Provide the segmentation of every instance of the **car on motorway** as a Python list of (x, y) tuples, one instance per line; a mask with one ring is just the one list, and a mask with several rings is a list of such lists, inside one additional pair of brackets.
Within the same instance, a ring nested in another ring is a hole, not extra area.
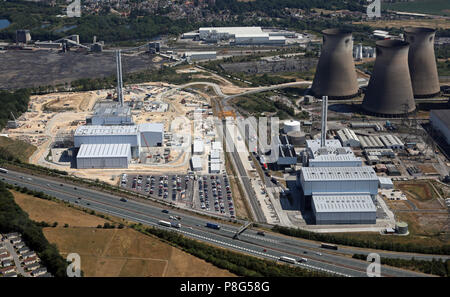
[(127, 202), (127, 199), (123, 198), (121, 198), (120, 201), (125, 202)]
[(62, 182), (60, 185), (61, 186), (63, 186)]
[(162, 212), (165, 213), (169, 213), (169, 210), (163, 209)]
[(304, 263), (308, 261), (307, 259), (302, 257), (302, 258), (297, 259), (297, 262), (302, 263)]
[(265, 233), (263, 231), (259, 231), (258, 230), (257, 235), (261, 236), (265, 236)]

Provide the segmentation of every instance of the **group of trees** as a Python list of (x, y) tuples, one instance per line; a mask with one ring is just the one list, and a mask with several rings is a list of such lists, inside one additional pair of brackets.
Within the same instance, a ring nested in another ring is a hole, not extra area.
[(27, 111), (30, 97), (30, 91), (26, 89), (20, 89), (12, 92), (8, 91), (0, 91), (0, 130), (5, 127), (8, 120), (12, 120), (11, 111), (15, 117), (19, 117), (22, 113)]
[[(434, 257), (431, 261), (425, 260), (417, 260), (413, 258), (409, 260), (410, 259), (387, 258), (381, 257), (381, 264), (413, 270), (417, 270), (424, 273), (437, 275), (443, 277), (450, 277), (450, 260), (443, 261), (442, 259), (434, 259)], [(362, 260), (366, 260), (366, 255), (360, 254), (354, 254), (353, 258)]]
[(15, 203), (13, 195), (8, 190), (6, 186), (3, 182), (0, 182), (0, 232), (2, 233), (17, 232), (21, 234), (24, 241), (30, 249), (34, 250), (38, 255), (42, 262), (53, 275), (59, 277), (64, 277), (66, 274), (67, 263), (59, 253), (56, 245), (50, 244), (44, 235), (40, 226), (30, 219), (26, 213)]
[(174, 232), (159, 229), (151, 227), (149, 228), (144, 228), (140, 225), (133, 225), (132, 227), (141, 232), (154, 235), (189, 253), (210, 263), (216, 266), (227, 270), (240, 276), (253, 277), (316, 277), (329, 276), (329, 274), (307, 270), (299, 267), (295, 267), (287, 265), (280, 265), (273, 261), (265, 260), (216, 247), (187, 238)]
[(366, 248), (386, 250), (402, 252), (408, 252), (430, 254), (450, 254), (450, 244), (436, 245), (432, 245), (426, 246), (422, 244), (393, 242), (386, 240), (368, 240), (348, 237), (337, 234), (330, 234), (316, 233), (304, 230), (279, 226), (275, 226), (272, 230), (286, 235), (318, 241), (337, 244)]

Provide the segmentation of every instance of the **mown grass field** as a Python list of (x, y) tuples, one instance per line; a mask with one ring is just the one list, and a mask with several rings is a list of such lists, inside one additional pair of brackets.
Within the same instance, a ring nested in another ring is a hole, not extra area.
[[(167, 244), (152, 236), (145, 235), (129, 228), (119, 229), (110, 229), (96, 228), (105, 223), (119, 223), (119, 219), (104, 219), (75, 208), (66, 206), (61, 202), (50, 201), (37, 198), (17, 192), (12, 191), (16, 202), (32, 219), (39, 222), (44, 221), (49, 223), (58, 222), (58, 226), (43, 228), (44, 235), (52, 243), (56, 244), (62, 256), (66, 257), (69, 253), (78, 253), (81, 258), (81, 268), (85, 276), (110, 277), (120, 276), (124, 277), (128, 276), (143, 277), (147, 276), (190, 277), (225, 277), (234, 275), (228, 271), (217, 267)], [(70, 225), (65, 229), (64, 224)]]
[(450, 2), (447, 0), (417, 0), (413, 1), (406, 2), (386, 3), (382, 3), (382, 8), (385, 9), (406, 12), (410, 12), (428, 14), (442, 15), (446, 16), (450, 16)]

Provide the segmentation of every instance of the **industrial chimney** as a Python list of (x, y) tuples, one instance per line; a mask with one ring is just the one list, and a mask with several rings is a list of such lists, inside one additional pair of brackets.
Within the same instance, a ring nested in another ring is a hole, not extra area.
[(124, 106), (123, 93), (123, 88), (122, 73), (121, 54), (121, 50), (116, 50), (116, 60), (117, 80), (117, 95), (119, 104), (123, 107)]
[(363, 109), (372, 114), (384, 116), (399, 116), (407, 114), (415, 110), (415, 106), (408, 64), (408, 55), (409, 43), (398, 40), (382, 40), (376, 42), (376, 59), (374, 67), (362, 105)]
[(323, 96), (322, 99), (322, 106), (321, 125), (321, 130), (320, 147), (322, 147), (322, 148), (326, 146), (327, 125), (327, 118), (328, 100), (328, 96)]
[(311, 90), (314, 95), (319, 98), (323, 96), (329, 96), (330, 99), (346, 99), (354, 97), (359, 94), (359, 89), (357, 81), (357, 77), (353, 60), (353, 44), (351, 31), (336, 29), (327, 29), (322, 31), (323, 35), (323, 45)]
[(405, 28), (405, 39), (410, 45), (408, 57), (408, 61), (413, 90), (414, 97), (419, 98), (423, 98), (432, 97), (440, 93), (440, 88), (434, 50), (434, 42), (435, 30), (430, 28), (424, 28), (420, 27), (414, 28)]

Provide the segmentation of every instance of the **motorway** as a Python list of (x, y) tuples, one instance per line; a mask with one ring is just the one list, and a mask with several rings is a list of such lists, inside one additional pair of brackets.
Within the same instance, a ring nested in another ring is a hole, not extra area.
[[(6, 174), (0, 173), (1, 180), (8, 183), (25, 187), (34, 190), (42, 191), (47, 194), (81, 207), (146, 225), (178, 232), (190, 238), (240, 252), (267, 259), (276, 260), (281, 256), (296, 258), (303, 257), (309, 260), (305, 263), (295, 264), (304, 268), (332, 273), (341, 276), (354, 276), (361, 277), (366, 276), (367, 262), (350, 258), (353, 253), (366, 254), (371, 251), (348, 247), (339, 247), (339, 251), (328, 250), (319, 248), (319, 243), (285, 236), (274, 233), (268, 233), (264, 236), (258, 235), (256, 230), (248, 229), (236, 239), (232, 239), (239, 226), (222, 223), (221, 230), (216, 230), (205, 227), (207, 219), (171, 209), (169, 214), (162, 213), (163, 208), (143, 199), (130, 199), (126, 202), (119, 201), (121, 197), (99, 191), (88, 189), (78, 185), (75, 186), (67, 183), (12, 171), (11, 170)], [(410, 258), (431, 260), (433, 257), (446, 259), (450, 258), (449, 256), (430, 255), (379, 251), (380, 257)], [(404, 277), (425, 276), (423, 274), (391, 267), (382, 266), (381, 271), (382, 276), (400, 276)], [(180, 229), (170, 228), (158, 225), (159, 220), (168, 220), (169, 215), (177, 215), (182, 217)]]

